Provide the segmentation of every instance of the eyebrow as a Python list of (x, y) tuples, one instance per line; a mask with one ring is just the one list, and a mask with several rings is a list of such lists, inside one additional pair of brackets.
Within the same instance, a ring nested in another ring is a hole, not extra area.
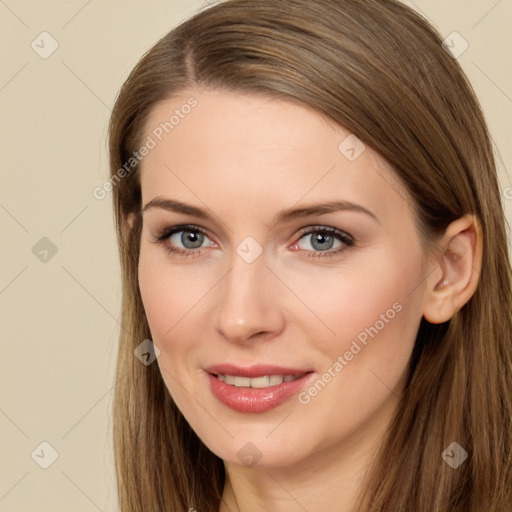
[[(363, 206), (347, 201), (338, 200), (299, 208), (291, 208), (278, 213), (273, 220), (273, 225), (311, 216), (338, 212), (341, 211), (350, 211), (364, 214), (372, 218), (379, 223), (381, 223), (375, 214)], [(147, 203), (142, 210), (143, 213), (154, 208), (160, 208), (171, 212), (180, 213), (197, 217), (202, 219), (213, 220), (206, 209), (201, 208), (174, 200), (157, 197)]]

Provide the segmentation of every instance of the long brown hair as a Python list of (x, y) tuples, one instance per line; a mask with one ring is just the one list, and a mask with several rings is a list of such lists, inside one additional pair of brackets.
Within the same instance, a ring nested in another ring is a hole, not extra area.
[[(483, 230), (483, 260), (476, 292), (448, 323), (434, 325), (422, 320), (413, 352), (407, 385), (388, 435), (365, 483), (363, 507), (372, 512), (501, 512), (512, 510), (512, 283), (503, 206), (490, 139), (480, 106), (458, 62), (442, 48), (442, 39), (422, 17), (394, 0), (230, 0), (198, 13), (165, 36), (141, 59), (122, 87), (113, 109), (109, 134), (111, 175), (122, 275), (122, 318), (114, 409), (115, 457), (121, 510), (132, 512), (185, 511), (192, 507), (201, 512), (218, 512), (225, 479), (223, 462), (203, 445), (172, 401), (156, 364), (145, 366), (134, 356), (134, 348), (151, 335), (138, 288), (137, 272), (141, 224), (141, 195), (137, 163), (126, 164), (140, 147), (147, 118), (156, 103), (195, 87), (262, 94), (300, 102), (349, 130), (388, 160), (412, 197), (422, 240), (435, 241), (450, 223), (468, 213), (475, 214)], [(441, 459), (442, 451), (454, 440), (470, 454), (466, 462), (454, 470)], [(130, 214), (135, 214), (133, 223), (126, 222)]]

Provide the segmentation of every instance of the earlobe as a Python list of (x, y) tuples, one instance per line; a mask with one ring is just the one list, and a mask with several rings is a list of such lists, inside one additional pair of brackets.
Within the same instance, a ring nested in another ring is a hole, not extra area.
[(477, 288), (481, 267), (483, 247), (482, 229), (478, 220), (474, 215), (466, 215), (450, 224), (438, 245), (439, 249), (433, 258), (434, 271), (428, 275), (423, 314), (426, 320), (432, 323), (442, 323), (451, 319), (469, 300)]

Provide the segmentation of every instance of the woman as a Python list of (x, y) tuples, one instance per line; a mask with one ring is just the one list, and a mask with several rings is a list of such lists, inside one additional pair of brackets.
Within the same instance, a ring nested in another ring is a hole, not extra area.
[(126, 511), (194, 510), (213, 511), (292, 510), (470, 512), (512, 510), (512, 310), (511, 275), (503, 210), (489, 136), (478, 102), (457, 61), (443, 49), (439, 35), (418, 15), (394, 0), (229, 0), (196, 15), (166, 35), (143, 57), (124, 84), (114, 108), (110, 128), (111, 173), (123, 278), (123, 317), (114, 412), (115, 451), (121, 510)]

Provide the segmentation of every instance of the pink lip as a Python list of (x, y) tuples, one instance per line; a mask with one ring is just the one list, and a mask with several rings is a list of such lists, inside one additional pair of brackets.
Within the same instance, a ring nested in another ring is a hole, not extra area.
[[(236, 411), (246, 413), (262, 413), (279, 406), (302, 389), (314, 374), (310, 370), (287, 368), (266, 365), (258, 365), (246, 368), (242, 368), (225, 364), (208, 367), (206, 371), (212, 393), (221, 403)], [(265, 375), (304, 375), (296, 380), (265, 388), (238, 387), (225, 383), (215, 376), (220, 373), (236, 376), (251, 377), (257, 377)]]

